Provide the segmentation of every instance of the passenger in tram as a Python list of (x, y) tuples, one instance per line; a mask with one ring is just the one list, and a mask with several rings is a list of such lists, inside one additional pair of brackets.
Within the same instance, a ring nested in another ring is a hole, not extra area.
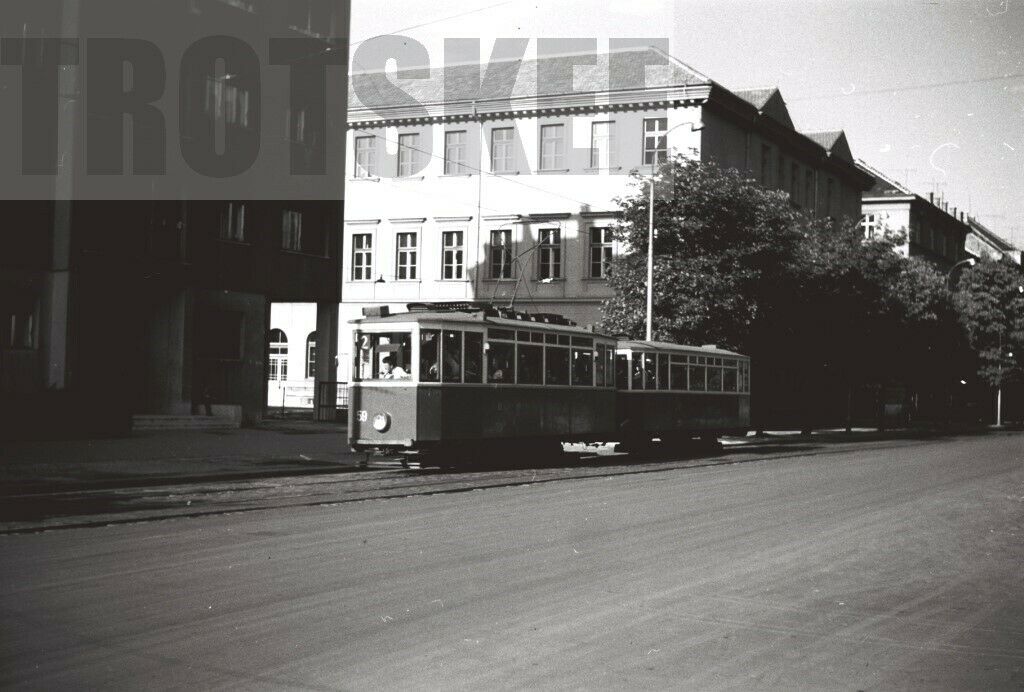
[(408, 373), (399, 365), (395, 364), (393, 356), (386, 356), (382, 362), (382, 379), (408, 379), (409, 377)]

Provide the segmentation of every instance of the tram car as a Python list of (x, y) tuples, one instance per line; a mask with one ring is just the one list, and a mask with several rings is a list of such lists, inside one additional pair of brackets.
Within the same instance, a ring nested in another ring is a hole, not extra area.
[(750, 426), (750, 358), (737, 353), (712, 346), (696, 347), (650, 341), (619, 340), (616, 349), (617, 410), (616, 415), (621, 450), (638, 452), (648, 449), (653, 439), (658, 438), (664, 446), (687, 446), (695, 437), (711, 443), (724, 435), (744, 434)]
[(353, 369), (349, 393), (349, 443), (354, 450), (415, 455), (421, 465), (451, 466), (507, 455), (521, 458), (560, 452), (562, 442), (619, 442), (621, 450), (641, 453), (649, 449), (654, 437), (675, 447), (697, 437), (713, 439), (720, 435), (744, 432), (749, 424), (750, 359), (715, 347), (690, 347), (664, 343), (620, 340), (585, 329), (558, 315), (520, 313), (482, 303), (409, 303), (408, 312), (391, 314), (386, 307), (364, 309), (364, 318), (354, 321)]
[(349, 395), (349, 439), (354, 451), (414, 452), (422, 464), (453, 465), (481, 457), (492, 458), (503, 453), (516, 456), (561, 452), (561, 440), (601, 440), (615, 429), (614, 338), (597, 334), (557, 315), (520, 313), (479, 304), (413, 304), (406, 313), (389, 314), (386, 308), (366, 308), (364, 319), (354, 320), (353, 372)]

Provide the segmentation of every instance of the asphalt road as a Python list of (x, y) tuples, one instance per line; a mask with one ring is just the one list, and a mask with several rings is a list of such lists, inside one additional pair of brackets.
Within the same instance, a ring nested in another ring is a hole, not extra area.
[(693, 468), (673, 467), (533, 483), (531, 473), (487, 489), (302, 506), (0, 537), (0, 685), (6, 688), (477, 689), (517, 687), (737, 689), (1022, 689), (1024, 680), (1024, 435), (996, 435)]

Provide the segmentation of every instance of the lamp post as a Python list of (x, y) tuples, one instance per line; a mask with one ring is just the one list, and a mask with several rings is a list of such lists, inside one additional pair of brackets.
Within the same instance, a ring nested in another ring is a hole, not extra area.
[[(998, 369), (996, 421), (995, 426), (1002, 427), (1002, 416), (1001, 412), (1002, 406), (1002, 380), (1003, 362), (1004, 358), (1002, 349), (1003, 327), (1000, 324), (998, 350)], [(1017, 290), (1019, 294), (1024, 294), (1024, 285), (1018, 285)], [(1015, 354), (1011, 351), (1006, 354), (1007, 358), (1012, 359)]]
[[(653, 341), (653, 279), (654, 255), (653, 251), (654, 237), (654, 199), (655, 183), (658, 163), (656, 154), (651, 166), (648, 242), (646, 314), (646, 341)], [(666, 154), (668, 150), (668, 135), (677, 128), (688, 125), (694, 133), (704, 127), (702, 120), (695, 123), (691, 122), (680, 123), (670, 128), (664, 133)]]
[(968, 258), (953, 265), (947, 273), (946, 281), (947, 289), (951, 291), (953, 287), (952, 278), (954, 273), (959, 266), (964, 265), (972, 268), (976, 263), (975, 258)]

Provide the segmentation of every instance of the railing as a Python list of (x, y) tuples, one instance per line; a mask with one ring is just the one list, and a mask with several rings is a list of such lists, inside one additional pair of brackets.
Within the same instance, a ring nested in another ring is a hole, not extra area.
[[(268, 382), (268, 406), (274, 408), (302, 408), (313, 409), (317, 407), (317, 402), (325, 401), (325, 396), (330, 396), (325, 392), (318, 394), (315, 390), (315, 384), (313, 380), (301, 381), (272, 381)], [(348, 390), (346, 382), (320, 382), (321, 387), (334, 385), (336, 394), (333, 405), (338, 409), (348, 408)]]

